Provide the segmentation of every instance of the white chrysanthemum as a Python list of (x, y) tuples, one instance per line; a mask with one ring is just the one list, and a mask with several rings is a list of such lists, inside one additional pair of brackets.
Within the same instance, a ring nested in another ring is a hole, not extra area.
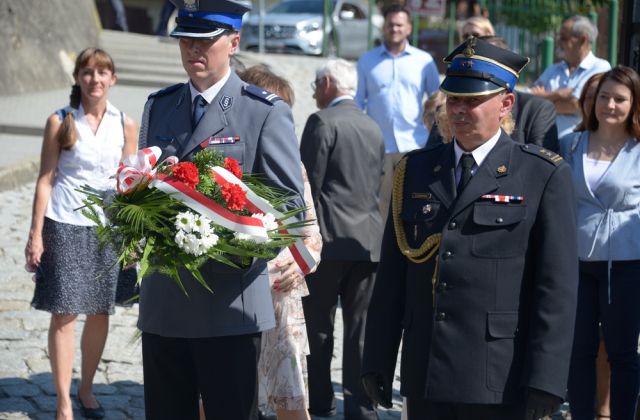
[(184, 242), (182, 248), (186, 253), (197, 256), (202, 255), (200, 248), (200, 239), (194, 233), (189, 233), (185, 235)]
[(176, 217), (175, 225), (177, 229), (189, 233), (194, 230), (196, 217), (194, 213), (190, 212), (180, 212)]
[(194, 220), (194, 226), (193, 231), (199, 233), (201, 237), (208, 236), (212, 234), (211, 219), (201, 215), (197, 215)]
[(184, 244), (185, 238), (185, 232), (182, 230), (178, 229), (175, 236), (175, 241), (178, 246), (182, 248)]
[(201, 243), (203, 246), (206, 252), (212, 247), (217, 244), (219, 238), (218, 235), (212, 233), (209, 235), (205, 236), (201, 239)]
[(262, 221), (263, 225), (267, 231), (270, 231), (278, 228), (278, 224), (275, 218), (275, 216), (269, 213), (265, 214), (260, 213), (256, 213), (251, 215), (251, 217), (259, 219)]
[(239, 240), (245, 240), (252, 241), (258, 243), (262, 243), (266, 242), (270, 240), (269, 238), (259, 238), (252, 236), (248, 234), (238, 232), (234, 232), (234, 237)]

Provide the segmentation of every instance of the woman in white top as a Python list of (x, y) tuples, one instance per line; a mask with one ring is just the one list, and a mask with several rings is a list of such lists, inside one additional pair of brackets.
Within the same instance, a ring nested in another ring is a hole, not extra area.
[(98, 245), (95, 225), (75, 209), (82, 206), (83, 195), (75, 189), (86, 184), (99, 189), (113, 188), (115, 184), (112, 178), (123, 155), (136, 153), (137, 145), (137, 124), (111, 105), (107, 99), (109, 90), (116, 82), (115, 69), (111, 57), (101, 49), (89, 48), (78, 54), (73, 74), (75, 81), (70, 98), (70, 105), (53, 113), (47, 120), (42, 148), (40, 170), (36, 185), (31, 226), (25, 252), (27, 270), (34, 272), (36, 284), (32, 306), (51, 313), (48, 344), (53, 379), (57, 395), (56, 420), (73, 419), (73, 405), (69, 395), (73, 368), (75, 322), (79, 314), (87, 314), (81, 341), (82, 358), (81, 379), (77, 395), (82, 414), (88, 418), (103, 418), (104, 411), (92, 392), (93, 379), (106, 341), (108, 330), (108, 316), (114, 312), (115, 291), (119, 267), (114, 249)]
[[(611, 418), (618, 420), (633, 420), (640, 388), (640, 362), (637, 352), (640, 327), (640, 195), (640, 77), (631, 67), (619, 66), (604, 74), (598, 85), (595, 101), (584, 123), (585, 130), (565, 137), (561, 141), (562, 156), (572, 165), (577, 204), (578, 250), (580, 273), (577, 312), (568, 388), (572, 420), (594, 420), (596, 380), (595, 369), (599, 338), (598, 324), (601, 325), (611, 370), (610, 405)], [(597, 418), (610, 417), (600, 413)]]

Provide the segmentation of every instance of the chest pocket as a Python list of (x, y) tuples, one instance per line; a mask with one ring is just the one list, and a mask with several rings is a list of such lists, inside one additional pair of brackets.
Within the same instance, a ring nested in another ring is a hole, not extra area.
[(509, 258), (523, 255), (527, 247), (526, 223), (524, 223), (526, 216), (526, 204), (506, 204), (479, 202), (474, 205), (473, 214), (474, 230), (472, 238), (472, 254), (478, 257), (491, 258)]
[(409, 199), (404, 203), (401, 216), (405, 230), (405, 236), (410, 247), (415, 248), (419, 247), (425, 241), (428, 236), (439, 232), (436, 222), (440, 213), (441, 203), (437, 201), (429, 200)]

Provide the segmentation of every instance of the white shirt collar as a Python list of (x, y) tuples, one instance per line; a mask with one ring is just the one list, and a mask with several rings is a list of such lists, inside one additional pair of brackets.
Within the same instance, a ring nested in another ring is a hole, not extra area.
[(589, 52), (585, 57), (580, 63), (578, 67), (585, 69), (588, 69), (594, 66), (594, 62), (596, 61), (596, 58), (594, 54), (590, 51)]
[(210, 104), (229, 78), (231, 73), (231, 69), (229, 68), (225, 76), (213, 85), (204, 91), (200, 92), (195, 88), (191, 81), (189, 81), (189, 85), (191, 96), (191, 104), (193, 101), (197, 95), (200, 95), (206, 100), (207, 104)]
[[(499, 129), (497, 133), (487, 141), (475, 149), (470, 153), (472, 154), (476, 164), (475, 167), (479, 167), (493, 148), (497, 143), (503, 130)], [(454, 147), (456, 168), (458, 166), (461, 156), (466, 152), (458, 145), (457, 140), (454, 140)]]
[(340, 102), (344, 100), (349, 99), (353, 100), (353, 96), (347, 95), (343, 95), (335, 98), (328, 104), (327, 109), (336, 105)]

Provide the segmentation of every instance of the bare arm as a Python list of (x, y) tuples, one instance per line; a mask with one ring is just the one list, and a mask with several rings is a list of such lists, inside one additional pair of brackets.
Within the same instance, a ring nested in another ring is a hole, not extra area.
[(137, 124), (132, 118), (126, 117), (125, 121), (124, 134), (125, 140), (123, 149), (122, 154), (122, 159), (128, 156), (136, 153), (138, 148), (138, 128)]
[(573, 95), (573, 89), (569, 88), (565, 88), (552, 91), (545, 90), (543, 86), (536, 85), (530, 88), (529, 92), (537, 96), (543, 97), (553, 102), (558, 114), (574, 114), (579, 112), (578, 100)]
[(32, 214), (32, 221), (27, 244), (25, 248), (25, 257), (28, 271), (34, 271), (41, 261), (41, 257), (44, 250), (42, 238), (42, 232), (45, 212), (51, 195), (52, 187), (61, 150), (55, 138), (61, 124), (61, 122), (57, 114), (53, 114), (47, 120), (41, 152), (41, 160), (40, 169), (36, 185)]

